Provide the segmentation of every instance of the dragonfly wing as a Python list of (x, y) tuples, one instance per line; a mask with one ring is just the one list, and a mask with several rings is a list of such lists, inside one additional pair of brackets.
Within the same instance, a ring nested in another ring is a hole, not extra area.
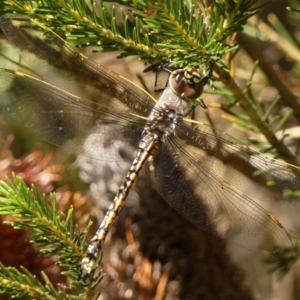
[[(271, 249), (274, 245), (287, 248), (293, 248), (293, 243), (289, 235), (275, 217), (270, 214), (253, 200), (243, 188), (249, 180), (247, 172), (254, 169), (253, 164), (263, 169), (261, 158), (257, 156), (251, 157), (251, 151), (238, 146), (227, 136), (217, 136), (213, 134), (213, 130), (205, 125), (198, 130), (185, 125), (180, 124), (177, 136), (169, 136), (159, 151), (154, 157), (155, 173), (155, 181), (157, 189), (167, 202), (181, 214), (199, 227), (210, 233), (230, 240), (244, 247), (252, 250), (263, 249)], [(252, 188), (256, 185), (257, 178), (255, 178)], [(271, 195), (276, 194), (276, 190), (272, 190)], [(242, 152), (243, 148), (248, 154)], [(249, 170), (244, 170), (249, 165)], [(288, 174), (292, 176), (293, 172)]]
[[(75, 94), (84, 98), (86, 91), (90, 94), (90, 89), (99, 91), (96, 98), (88, 99), (99, 102), (103, 105), (110, 106), (112, 99), (117, 98), (119, 102), (123, 104), (122, 111), (130, 113), (137, 112), (147, 117), (150, 112), (154, 103), (153, 99), (147, 95), (144, 91), (138, 89), (130, 82), (124, 79), (119, 75), (87, 58), (78, 52), (70, 45), (49, 29), (35, 23), (27, 16), (12, 14), (8, 14), (0, 17), (0, 22), (1, 28), (12, 45), (16, 46), (20, 50), (21, 59), (27, 64), (26, 68), (30, 70), (35, 78), (37, 73), (40, 79), (64, 90)], [(78, 88), (78, 82), (82, 83)]]
[(51, 143), (78, 154), (86, 153), (85, 154), (96, 159), (112, 161), (118, 160), (118, 143), (127, 139), (129, 149), (130, 147), (132, 152), (137, 147), (139, 138), (139, 132), (143, 130), (144, 122), (133, 116), (128, 117), (128, 115), (121, 112), (122, 108), (116, 100), (111, 102), (112, 110), (110, 111), (96, 103), (90, 102), (47, 83), (19, 72), (4, 69), (0, 69), (0, 81), (5, 90), (0, 93), (0, 109), (18, 120), (18, 122)]
[(275, 202), (279, 202), (287, 204), (296, 204), (300, 203), (300, 168), (275, 159), (241, 145), (238, 141), (224, 133), (216, 130), (207, 125), (201, 124), (196, 130), (183, 123), (179, 128), (179, 137), (180, 133), (183, 139), (180, 141), (190, 147), (185, 151), (199, 160), (208, 168), (214, 166), (213, 171), (221, 178), (229, 184), (239, 190), (247, 193), (251, 198), (263, 201), (269, 200)]

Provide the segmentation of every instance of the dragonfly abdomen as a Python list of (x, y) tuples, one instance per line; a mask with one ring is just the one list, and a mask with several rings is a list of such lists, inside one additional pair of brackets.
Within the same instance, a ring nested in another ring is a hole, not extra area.
[(101, 248), (104, 241), (110, 228), (114, 222), (120, 211), (126, 199), (129, 192), (137, 178), (139, 173), (143, 166), (150, 156), (156, 153), (160, 146), (161, 142), (158, 136), (154, 134), (147, 134), (142, 137), (139, 146), (138, 151), (130, 169), (127, 174), (125, 180), (123, 184), (120, 188), (104, 218), (98, 230), (93, 238), (90, 243), (87, 251), (86, 256), (82, 261), (82, 266), (81, 277), (85, 280), (89, 275), (96, 265), (97, 259), (100, 255)]

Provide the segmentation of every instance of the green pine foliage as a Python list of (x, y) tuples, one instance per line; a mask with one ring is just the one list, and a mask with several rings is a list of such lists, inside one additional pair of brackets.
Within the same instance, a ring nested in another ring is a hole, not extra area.
[[(15, 1), (16, 5), (3, 8), (5, 12), (18, 12), (32, 16), (39, 20), (52, 30), (60, 29), (68, 40), (77, 40), (83, 45), (90, 45), (95, 46), (95, 51), (108, 51), (123, 50), (121, 57), (138, 54), (141, 58), (151, 60), (157, 59), (169, 61), (173, 66), (199, 65), (211, 59), (220, 61), (220, 56), (237, 49), (237, 45), (224, 44), (225, 39), (243, 28), (248, 18), (258, 12), (259, 7), (253, 10), (252, 6), (258, 1), (240, 1), (236, 3), (229, 1), (221, 1), (212, 6), (202, 3), (198, 6), (189, 1), (175, 1), (171, 0), (165, 1), (62, 1), (57, 2), (51, 1)], [(55, 11), (55, 18), (49, 17)], [(119, 2), (119, 7), (114, 5)]]
[[(45, 195), (41, 197), (35, 187), (29, 189), (21, 178), (14, 175), (12, 180), (0, 181), (0, 215), (10, 215), (16, 218), (12, 221), (5, 221), (17, 229), (25, 229), (31, 232), (29, 239), (30, 242), (35, 244), (38, 249), (41, 256), (46, 257), (51, 255), (60, 254), (56, 264), (60, 266), (63, 274), (72, 280), (69, 290), (68, 295), (63, 292), (57, 292), (45, 274), (42, 274), (44, 282), (42, 283), (27, 270), (22, 266), (20, 271), (13, 268), (6, 268), (1, 263), (0, 270), (0, 292), (6, 295), (16, 296), (20, 299), (83, 299), (85, 292), (85, 287), (78, 279), (78, 266), (79, 266), (86, 248), (85, 241), (91, 225), (90, 223), (84, 233), (80, 233), (74, 222), (74, 213), (73, 208), (69, 209), (67, 215), (63, 215), (57, 208), (57, 204), (55, 194), (51, 194), (49, 201)], [(96, 287), (102, 276), (100, 272), (94, 279), (91, 288)]]
[[(245, 111), (243, 115), (235, 114), (235, 120), (239, 125), (264, 135), (268, 143), (260, 145), (260, 151), (265, 152), (271, 146), (274, 150), (274, 154), (281, 156), (290, 163), (297, 164), (297, 161), (286, 146), (283, 141), (277, 138), (271, 122), (270, 112), (265, 107), (253, 100), (251, 84), (252, 80), (251, 76), (246, 85), (240, 88), (230, 73), (231, 63), (239, 47), (237, 43), (230, 43), (230, 37), (235, 33), (242, 31), (248, 19), (259, 12), (262, 6), (267, 5), (268, 1), (259, 6), (257, 1), (202, 1), (197, 2), (180, 0), (176, 1), (78, 1), (63, 0), (58, 2), (54, 1), (16, 1), (11, 5), (2, 4), (1, 12), (17, 12), (31, 16), (38, 20), (51, 29), (61, 33), (68, 40), (73, 42), (80, 47), (91, 45), (95, 47), (94, 51), (111, 51), (122, 50), (120, 57), (136, 55), (149, 62), (165, 62), (174, 67), (189, 66), (197, 66), (211, 62), (215, 62), (214, 71), (218, 77), (218, 81), (222, 82), (223, 86), (216, 85), (214, 93), (225, 95), (230, 102), (230, 107), (239, 106)], [(282, 129), (285, 121), (277, 126), (276, 131)], [(224, 54), (230, 54), (228, 61), (224, 61)], [(290, 118), (288, 113), (283, 120)], [(226, 111), (228, 107), (221, 107)], [(262, 118), (265, 122), (261, 122)]]

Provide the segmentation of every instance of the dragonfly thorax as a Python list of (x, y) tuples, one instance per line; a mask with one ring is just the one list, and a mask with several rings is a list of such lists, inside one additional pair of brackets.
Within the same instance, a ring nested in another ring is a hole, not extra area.
[(155, 135), (159, 141), (163, 141), (164, 137), (174, 134), (176, 128), (178, 124), (182, 119), (185, 116), (190, 112), (192, 101), (198, 98), (203, 92), (204, 83), (199, 73), (193, 69), (178, 69), (170, 74), (169, 80), (169, 84), (165, 89), (158, 102), (153, 109), (148, 119), (148, 122), (144, 130), (144, 134), (148, 134)]
[(157, 136), (159, 140), (163, 141), (164, 137), (174, 134), (176, 128), (179, 122), (182, 121), (182, 114), (172, 106), (170, 106), (167, 104), (159, 105), (158, 103), (154, 108), (149, 116), (147, 124), (144, 130), (144, 134), (149, 134)]

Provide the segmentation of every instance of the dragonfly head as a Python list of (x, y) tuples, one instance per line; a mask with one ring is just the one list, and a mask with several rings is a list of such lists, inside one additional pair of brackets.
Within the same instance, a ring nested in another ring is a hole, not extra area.
[(203, 81), (203, 78), (199, 72), (194, 68), (186, 68), (182, 69), (178, 69), (171, 73), (169, 79), (169, 83), (171, 88), (173, 92), (188, 100), (195, 100), (202, 94), (204, 86), (206, 82)]

